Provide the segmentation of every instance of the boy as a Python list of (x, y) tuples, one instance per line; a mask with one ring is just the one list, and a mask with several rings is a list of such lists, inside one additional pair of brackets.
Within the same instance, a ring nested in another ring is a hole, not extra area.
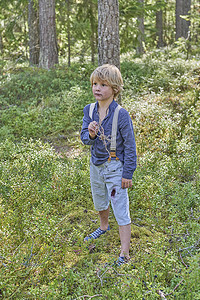
[(95, 69), (90, 78), (93, 94), (96, 100), (95, 106), (91, 110), (91, 105), (87, 105), (83, 110), (84, 114), (81, 135), (82, 142), (87, 145), (91, 145), (90, 175), (91, 188), (95, 209), (99, 212), (100, 222), (100, 227), (84, 239), (86, 240), (95, 239), (106, 233), (110, 229), (108, 221), (109, 213), (109, 201), (111, 203), (114, 214), (119, 226), (119, 232), (121, 244), (121, 253), (116, 264), (120, 265), (129, 259), (129, 253), (131, 233), (131, 222), (129, 210), (129, 202), (127, 188), (132, 187), (132, 177), (136, 167), (136, 147), (132, 123), (131, 119), (127, 111), (119, 106), (114, 99), (116, 98), (123, 88), (123, 82), (121, 74), (118, 68), (113, 65), (106, 64)]

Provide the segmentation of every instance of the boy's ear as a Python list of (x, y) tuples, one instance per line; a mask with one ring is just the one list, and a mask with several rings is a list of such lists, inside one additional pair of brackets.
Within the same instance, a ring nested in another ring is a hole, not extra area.
[(113, 91), (115, 95), (119, 93), (120, 89), (116, 87), (112, 89), (114, 90)]

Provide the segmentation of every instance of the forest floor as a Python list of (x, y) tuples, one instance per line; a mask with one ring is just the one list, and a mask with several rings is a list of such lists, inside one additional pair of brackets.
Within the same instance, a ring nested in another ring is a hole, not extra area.
[(131, 260), (119, 268), (114, 263), (119, 254), (120, 244), (117, 224), (111, 210), (109, 220), (111, 229), (106, 235), (90, 243), (84, 243), (84, 237), (99, 226), (98, 214), (93, 208), (89, 176), (89, 165), (90, 153), (89, 148), (80, 142), (80, 133), (84, 106), (93, 101), (89, 80), (93, 66), (89, 64), (82, 65), (77, 63), (70, 68), (63, 66), (53, 70), (47, 71), (21, 66), (0, 73), (0, 203), (0, 298), (5, 299), (150, 299), (200, 299), (200, 285), (199, 278), (200, 256), (199, 250), (200, 240), (200, 185), (200, 142), (199, 138), (200, 102), (200, 65), (198, 57), (186, 60), (184, 56), (169, 50), (156, 51), (139, 58), (128, 56), (122, 61), (121, 69), (124, 80), (122, 104), (129, 112), (133, 122), (137, 145), (138, 165), (133, 177), (133, 186), (129, 191), (131, 218)]

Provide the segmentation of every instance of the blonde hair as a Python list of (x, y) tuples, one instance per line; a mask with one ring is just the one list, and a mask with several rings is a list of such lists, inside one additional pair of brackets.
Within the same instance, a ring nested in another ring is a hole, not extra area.
[(114, 65), (108, 64), (104, 64), (104, 65), (97, 67), (93, 72), (90, 77), (90, 81), (93, 86), (94, 81), (97, 80), (98, 80), (104, 83), (105, 82), (110, 86), (112, 87), (114, 93), (114, 97), (117, 97), (119, 94), (123, 89), (123, 80), (120, 72), (118, 68)]

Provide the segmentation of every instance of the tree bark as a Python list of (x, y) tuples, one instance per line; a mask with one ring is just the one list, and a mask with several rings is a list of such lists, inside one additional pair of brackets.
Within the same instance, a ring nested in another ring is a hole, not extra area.
[(67, 4), (67, 41), (68, 41), (67, 45), (68, 61), (68, 65), (70, 68), (71, 62), (71, 31), (70, 16), (70, 0), (66, 0)]
[(156, 12), (156, 27), (157, 43), (157, 47), (160, 48), (164, 46), (163, 37), (163, 12), (164, 11), (160, 10)]
[(186, 21), (186, 20), (180, 17), (182, 16), (180, 15), (187, 16), (191, 8), (191, 0), (176, 0), (176, 35), (175, 37), (177, 41), (178, 39), (178, 38), (182, 37), (187, 39), (188, 38), (190, 23), (190, 21)]
[[(137, 18), (138, 20), (138, 35), (137, 39), (138, 41), (138, 45), (136, 49), (136, 53), (139, 54), (139, 55), (144, 53), (144, 45), (143, 47), (144, 39), (144, 18), (143, 14), (140, 14), (142, 15)], [(144, 5), (144, 0), (138, 0), (139, 4), (140, 4), (142, 9), (143, 9)]]
[(118, 0), (98, 0), (98, 64), (101, 65), (107, 63), (112, 64), (120, 68), (120, 51), (119, 28), (119, 9)]
[(55, 12), (55, 0), (39, 0), (39, 16), (40, 38), (40, 47), (39, 66), (46, 69), (49, 69), (55, 66), (55, 64), (58, 64), (58, 53), (57, 40), (56, 33)]
[(39, 53), (40, 49), (39, 44), (39, 17), (38, 8), (37, 10), (34, 6), (34, 2), (33, 0), (29, 0), (28, 7), (28, 18), (29, 38), (29, 61), (30, 65), (38, 65), (39, 63)]
[(3, 43), (2, 34), (0, 31), (0, 52), (3, 57)]
[(95, 23), (94, 10), (93, 6), (94, 8), (94, 3), (91, 1), (89, 1), (89, 15), (91, 30), (91, 59), (92, 64), (96, 63), (95, 62), (95, 43), (96, 39), (95, 38), (96, 28)]

